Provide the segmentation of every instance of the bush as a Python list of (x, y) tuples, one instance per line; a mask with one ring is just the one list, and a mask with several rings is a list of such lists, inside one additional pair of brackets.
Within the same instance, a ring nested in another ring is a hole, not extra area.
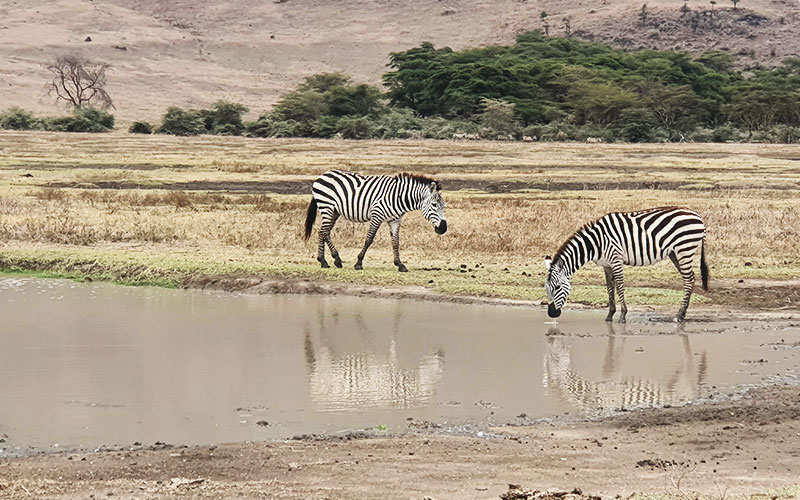
[(129, 133), (142, 134), (153, 134), (153, 126), (149, 122), (141, 121), (136, 121), (128, 129)]
[(158, 129), (158, 133), (180, 136), (189, 136), (203, 134), (207, 132), (204, 115), (201, 111), (195, 110), (186, 110), (176, 107), (170, 107), (162, 119), (162, 124)]
[(617, 123), (620, 135), (623, 139), (629, 142), (653, 142), (655, 138), (656, 119), (652, 112), (648, 109), (644, 108), (631, 108), (623, 110)]
[(110, 113), (94, 108), (89, 107), (87, 108), (78, 108), (74, 109), (72, 115), (64, 117), (45, 118), (41, 119), (41, 127), (43, 130), (68, 132), (84, 132), (97, 133), (108, 132), (114, 128), (115, 121), (114, 117)]
[(712, 129), (710, 136), (710, 142), (724, 143), (725, 142), (741, 142), (744, 136), (744, 134), (737, 128), (730, 125), (723, 125)]
[(292, 137), (297, 136), (296, 132), (298, 128), (298, 122), (291, 120), (284, 120), (272, 115), (263, 115), (257, 121), (246, 123), (246, 135), (252, 137)]
[(31, 112), (18, 107), (11, 107), (0, 115), (0, 129), (21, 130), (28, 130), (36, 128), (39, 124), (38, 121)]
[(370, 120), (366, 117), (345, 117), (338, 120), (337, 128), (337, 132), (347, 139), (366, 139), (371, 137), (371, 131), (372, 129)]
[(213, 109), (207, 111), (206, 123), (206, 127), (209, 132), (216, 135), (241, 135), (245, 129), (242, 119), (242, 115), (248, 111), (247, 107), (241, 104), (221, 100), (213, 105)]

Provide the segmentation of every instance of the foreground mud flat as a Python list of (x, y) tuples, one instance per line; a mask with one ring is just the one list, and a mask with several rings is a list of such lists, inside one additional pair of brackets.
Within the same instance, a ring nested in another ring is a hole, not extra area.
[(726, 498), (771, 492), (781, 488), (792, 493), (800, 482), (800, 393), (796, 385), (755, 389), (740, 399), (676, 408), (636, 411), (595, 422), (549, 422), (526, 426), (504, 426), (476, 436), (443, 435), (422, 425), (410, 425), (408, 433), (389, 436), (352, 434), (334, 438), (308, 438), (266, 443), (248, 443), (195, 447), (173, 447), (168, 445), (89, 453), (59, 453), (0, 461), (0, 497), (12, 499), (47, 498), (59, 499), (96, 498), (303, 498), (371, 498), (402, 499), (431, 497), (436, 499), (497, 498), (509, 491), (509, 482), (530, 488), (556, 488), (568, 491), (578, 488), (586, 495), (609, 497), (639, 493), (669, 494), (681, 498), (696, 492), (711, 498)]

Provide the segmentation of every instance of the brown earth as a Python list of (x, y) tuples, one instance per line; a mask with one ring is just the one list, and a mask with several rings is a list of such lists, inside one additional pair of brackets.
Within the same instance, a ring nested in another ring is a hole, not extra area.
[(433, 424), (410, 421), (408, 433), (392, 436), (357, 433), (336, 438), (301, 437), (281, 442), (231, 444), (186, 448), (160, 444), (113, 451), (49, 454), (0, 461), (0, 497), (11, 499), (44, 498), (56, 499), (101, 498), (284, 498), (311, 499), (334, 498), (437, 499), (496, 498), (507, 491), (509, 482), (531, 488), (581, 489), (586, 494), (609, 496), (647, 492), (694, 499), (695, 492), (714, 498), (732, 498), (742, 494), (762, 493), (800, 483), (800, 393), (795, 385), (754, 390), (742, 399), (676, 408), (636, 411), (601, 421), (590, 422), (554, 421), (531, 424), (521, 415), (519, 425), (493, 429), (484, 436), (445, 435)]
[(497, 44), (511, 44), (518, 33), (542, 27), (540, 12), (547, 12), (551, 36), (565, 36), (564, 20), (569, 18), (573, 37), (607, 41), (619, 47), (677, 49), (697, 53), (720, 49), (739, 56), (741, 67), (778, 64), (785, 57), (798, 54), (800, 43), (800, 11), (792, 0), (744, 0), (735, 11), (729, 2), (719, 2), (711, 16), (709, 3), (689, 2), (690, 13), (681, 12), (682, 0), (649, 2), (646, 23), (640, 22), (641, 0), (570, 1), (566, 0), (345, 0), (330, 3), (322, 0), (256, 1), (179, 0), (168, 2), (157, 0), (13, 0), (0, 3), (0, 97), (5, 106), (13, 104), (42, 113), (56, 114), (57, 107), (44, 88), (50, 78), (45, 66), (60, 54), (75, 53), (113, 64), (107, 89), (117, 105), (115, 114), (121, 127), (137, 119), (157, 121), (168, 106), (201, 107), (223, 98), (249, 105), (254, 118), (307, 76), (324, 71), (344, 71), (356, 80), (379, 85), (391, 52), (410, 49), (424, 41), (456, 49)]
[[(532, 305), (531, 301), (440, 293), (425, 287), (401, 286), (396, 287), (331, 281), (316, 279), (289, 278), (275, 279), (242, 275), (192, 278), (183, 283), (183, 287), (243, 292), (258, 294), (280, 294), (367, 295), (371, 297), (424, 300), (428, 301), (473, 304)], [(720, 320), (720, 315), (727, 320), (738, 318), (753, 318), (756, 313), (784, 313), (784, 317), (795, 318), (800, 310), (800, 281), (742, 280), (719, 280), (710, 291), (696, 291), (711, 300), (712, 304), (703, 306), (692, 305), (692, 321)], [(675, 306), (663, 307), (650, 306), (651, 309), (664, 309), (670, 312)], [(580, 308), (581, 304), (571, 303), (570, 308)], [(677, 290), (679, 286), (671, 286)]]

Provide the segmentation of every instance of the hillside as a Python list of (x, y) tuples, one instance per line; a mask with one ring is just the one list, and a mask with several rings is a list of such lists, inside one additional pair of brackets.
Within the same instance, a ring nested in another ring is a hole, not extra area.
[(44, 66), (57, 55), (72, 52), (112, 63), (108, 89), (116, 104), (118, 121), (123, 124), (136, 119), (157, 120), (168, 105), (205, 106), (221, 98), (249, 104), (253, 116), (267, 108), (282, 94), (308, 75), (324, 71), (343, 71), (359, 81), (379, 83), (390, 52), (410, 48), (425, 40), (455, 48), (512, 42), (517, 33), (542, 27), (540, 12), (547, 11), (552, 36), (564, 36), (563, 18), (569, 18), (573, 36), (604, 41), (627, 48), (652, 47), (692, 51), (726, 50), (739, 55), (741, 66), (772, 65), (787, 56), (800, 54), (800, 11), (795, 0), (743, 0), (735, 12), (729, 2), (719, 1), (712, 17), (701, 12), (712, 5), (692, 0), (687, 4), (692, 13), (681, 13), (682, 0), (665, 0), (649, 6), (645, 24), (640, 20), (641, 1), (625, 0), (343, 0), (332, 2), (317, 0), (290, 0), (283, 2), (244, 0), (222, 2), (207, 0), (15, 0), (0, 4), (0, 108), (17, 105), (39, 112), (56, 113), (55, 105), (44, 89), (49, 76)]

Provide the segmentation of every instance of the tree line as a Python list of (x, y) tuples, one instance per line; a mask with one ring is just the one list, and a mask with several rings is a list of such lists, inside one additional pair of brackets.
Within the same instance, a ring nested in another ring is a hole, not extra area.
[[(543, 140), (583, 140), (589, 137), (637, 142), (757, 140), (775, 142), (794, 142), (800, 138), (800, 58), (787, 58), (780, 67), (744, 72), (735, 68), (732, 55), (722, 52), (707, 53), (696, 58), (682, 52), (647, 50), (628, 52), (602, 44), (567, 38), (551, 38), (537, 31), (520, 34), (513, 45), (456, 50), (427, 44), (389, 55), (389, 71), (383, 75), (384, 90), (376, 86), (354, 83), (343, 73), (323, 73), (308, 77), (295, 89), (282, 96), (273, 108), (249, 123), (242, 119), (248, 108), (242, 104), (220, 101), (208, 109), (169, 108), (158, 126), (136, 121), (129, 130), (140, 133), (244, 135), (257, 137), (430, 138), (509, 138), (536, 137)], [(77, 105), (73, 118), (83, 125), (70, 125), (63, 119), (37, 119), (23, 110), (13, 109), (0, 114), (0, 128), (39, 128), (59, 130), (104, 131), (102, 126), (89, 127), (85, 120), (94, 117), (109, 125), (108, 113)], [(106, 93), (98, 93), (108, 105), (112, 102)]]

